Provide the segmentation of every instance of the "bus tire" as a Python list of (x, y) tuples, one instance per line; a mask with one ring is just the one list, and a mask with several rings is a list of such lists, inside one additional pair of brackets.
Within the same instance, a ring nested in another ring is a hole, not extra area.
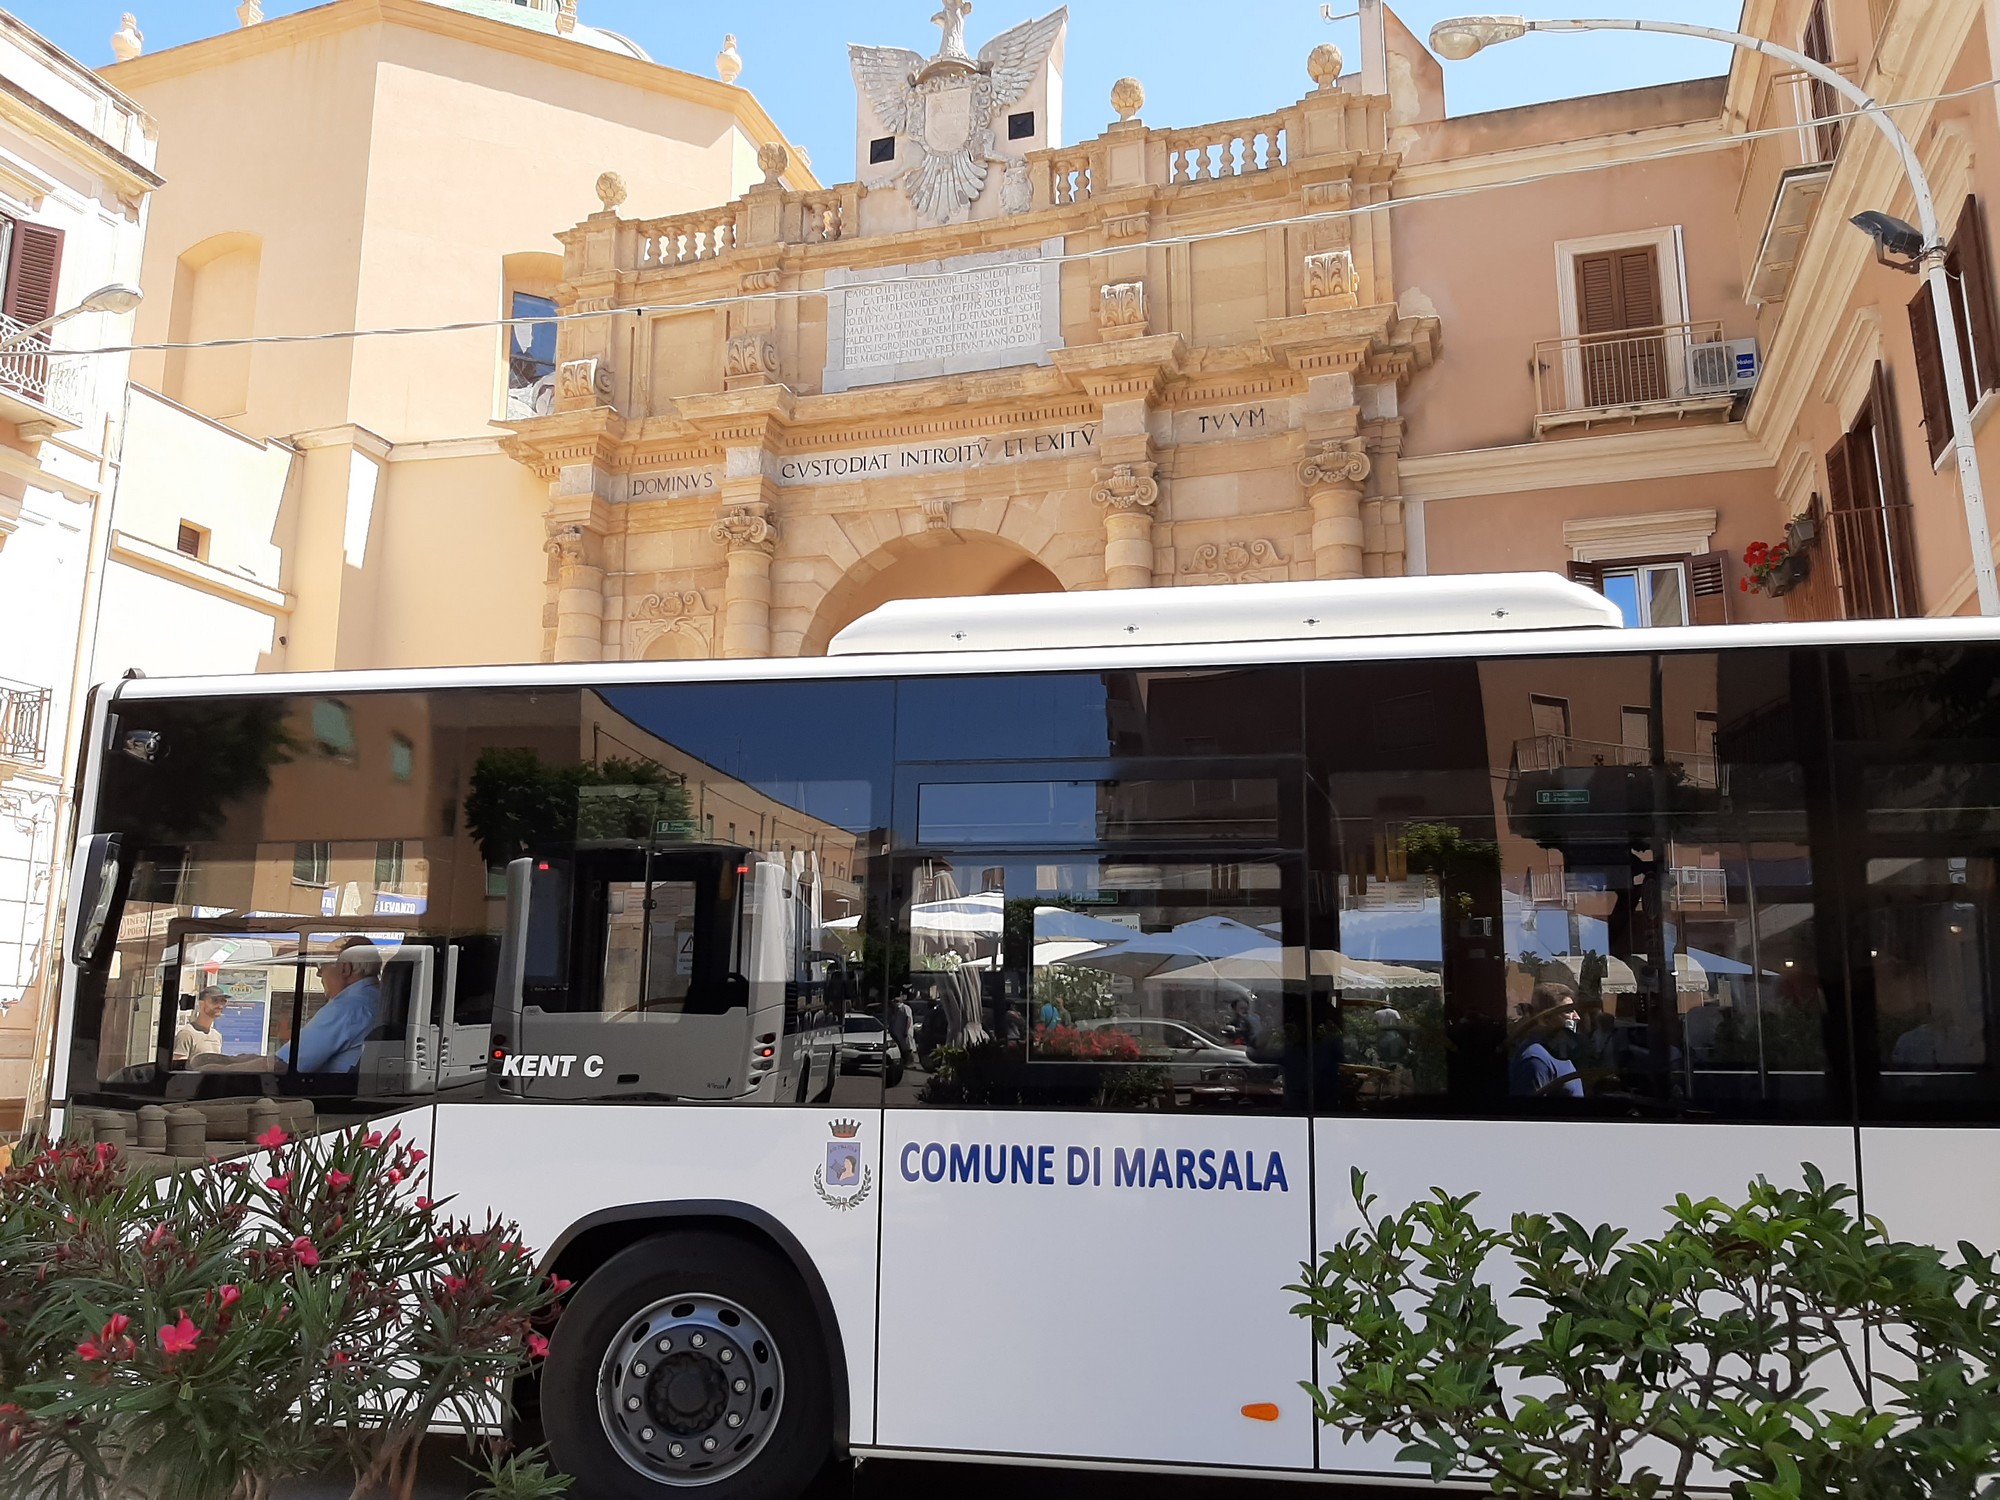
[(576, 1493), (597, 1500), (649, 1500), (698, 1488), (705, 1500), (796, 1500), (820, 1470), (832, 1447), (834, 1408), (826, 1343), (805, 1288), (791, 1265), (760, 1244), (708, 1229), (659, 1235), (625, 1249), (584, 1280), (558, 1321), (540, 1381), (543, 1425), (554, 1462), (576, 1480)]

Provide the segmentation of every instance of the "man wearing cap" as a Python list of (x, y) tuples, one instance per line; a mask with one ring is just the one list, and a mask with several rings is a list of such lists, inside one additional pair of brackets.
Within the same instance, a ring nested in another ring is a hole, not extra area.
[(1509, 1064), (1510, 1093), (1515, 1097), (1583, 1097), (1583, 1083), (1574, 1066), (1557, 1052), (1566, 1052), (1579, 1027), (1574, 992), (1567, 984), (1548, 982), (1535, 985), (1526, 1013), (1510, 1030), (1510, 1044), (1514, 1047)]

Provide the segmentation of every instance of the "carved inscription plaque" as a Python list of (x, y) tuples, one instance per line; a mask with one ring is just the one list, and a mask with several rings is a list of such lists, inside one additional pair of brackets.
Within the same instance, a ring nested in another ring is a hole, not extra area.
[(1062, 242), (1058, 237), (1034, 247), (964, 256), (937, 262), (828, 271), (826, 278), (828, 301), (828, 358), (822, 389), (835, 392), (861, 386), (1049, 361), (1049, 351), (1060, 344), (1059, 264)]
[(1037, 344), (1041, 335), (1040, 268), (1030, 263), (921, 280), (851, 287), (847, 292), (844, 368), (851, 371), (1016, 349)]

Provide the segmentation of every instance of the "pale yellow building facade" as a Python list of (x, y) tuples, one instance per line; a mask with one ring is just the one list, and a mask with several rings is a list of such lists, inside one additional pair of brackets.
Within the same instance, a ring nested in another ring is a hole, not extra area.
[[(500, 450), (507, 413), (547, 402), (547, 380), (518, 379), (534, 354), (494, 321), (552, 298), (561, 273), (557, 234), (590, 206), (602, 163), (616, 161), (662, 203), (692, 207), (730, 197), (758, 178), (754, 157), (779, 131), (748, 91), (658, 65), (631, 41), (576, 23), (550, 0), (523, 7), (492, 0), (336, 0), (104, 70), (158, 120), (167, 192), (147, 240), (140, 342), (181, 344), (300, 335), (303, 341), (161, 351), (135, 358), (135, 424), (147, 433), (121, 502), (99, 671), (246, 671), (532, 658), (540, 648), (533, 608), (514, 604), (540, 590), (543, 488)], [(451, 334), (312, 341), (312, 335), (452, 323), (476, 325)], [(815, 183), (802, 165), (787, 176), (794, 188)]]

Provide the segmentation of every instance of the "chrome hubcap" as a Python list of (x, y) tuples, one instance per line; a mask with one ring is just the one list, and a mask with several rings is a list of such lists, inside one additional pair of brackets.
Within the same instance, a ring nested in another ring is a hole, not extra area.
[(605, 1354), (598, 1382), (600, 1416), (612, 1445), (629, 1465), (656, 1482), (685, 1485), (710, 1484), (743, 1467), (760, 1451), (774, 1429), (782, 1407), (783, 1373), (777, 1347), (767, 1330), (748, 1310), (725, 1298), (694, 1293), (654, 1302), (627, 1321)]

